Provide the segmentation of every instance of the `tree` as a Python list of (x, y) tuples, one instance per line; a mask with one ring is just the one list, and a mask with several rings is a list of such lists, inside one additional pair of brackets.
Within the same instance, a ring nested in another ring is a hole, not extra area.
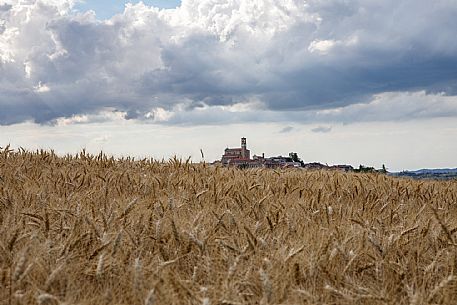
[(294, 162), (300, 162), (300, 160), (297, 153), (295, 152), (291, 152), (290, 151), (289, 156), (293, 161)]
[(370, 167), (362, 165), (359, 165), (359, 168), (354, 170), (356, 172), (366, 173), (375, 172), (375, 168), (374, 167)]
[(293, 162), (297, 162), (301, 164), (302, 168), (304, 166), (304, 162), (299, 158), (297, 153), (295, 152), (291, 152), (290, 151), (289, 156), (292, 160)]

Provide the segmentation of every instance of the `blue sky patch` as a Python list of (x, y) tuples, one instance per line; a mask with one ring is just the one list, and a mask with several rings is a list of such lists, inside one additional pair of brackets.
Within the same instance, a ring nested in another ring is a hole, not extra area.
[[(95, 11), (98, 19), (106, 19), (110, 18), (114, 15), (123, 12), (126, 3), (139, 3), (140, 1), (111, 0), (84, 0), (86, 1), (77, 4), (75, 8), (78, 11), (85, 12), (83, 11), (91, 10)], [(181, 4), (181, 0), (142, 0), (143, 3), (149, 6), (153, 6), (161, 8), (175, 8)]]

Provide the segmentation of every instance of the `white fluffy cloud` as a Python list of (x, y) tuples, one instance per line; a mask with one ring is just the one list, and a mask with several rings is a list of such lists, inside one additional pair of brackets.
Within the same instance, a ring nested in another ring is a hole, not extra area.
[(162, 10), (141, 4), (127, 5), (124, 12), (107, 20), (98, 20), (93, 12), (77, 13), (72, 10), (74, 1), (56, 0), (7, 0), (0, 3), (0, 124), (10, 124), (31, 120), (41, 123), (72, 122), (72, 118), (105, 118), (110, 110), (116, 119), (121, 112), (128, 119), (141, 119), (155, 123), (182, 124), (212, 124), (252, 120), (331, 121), (395, 120), (440, 116), (456, 116), (457, 72), (457, 4), (452, 0), (415, 0), (374, 2), (367, 0), (308, 0), (184, 0), (178, 9)]

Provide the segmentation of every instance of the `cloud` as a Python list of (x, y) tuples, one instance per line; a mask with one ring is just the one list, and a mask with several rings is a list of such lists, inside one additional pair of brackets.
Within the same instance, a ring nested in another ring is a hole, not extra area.
[(43, 93), (48, 92), (51, 90), (46, 84), (42, 84), (40, 81), (37, 86), (34, 86), (35, 92), (39, 93)]
[(5, 4), (1, 4), (0, 7), (0, 11), (9, 11), (12, 7), (12, 5), (11, 4), (3, 3)]
[(323, 55), (328, 54), (335, 45), (336, 44), (335, 41), (331, 40), (315, 40), (311, 42), (308, 48), (308, 51), (311, 53), (319, 53)]
[(315, 133), (327, 133), (331, 132), (332, 128), (332, 127), (319, 126), (317, 127), (312, 129), (311, 131)]
[(294, 128), (290, 126), (287, 126), (280, 130), (280, 133), (288, 133), (292, 131), (293, 129), (294, 131)]
[(84, 124), (89, 124), (111, 122), (115, 122), (119, 123), (124, 121), (128, 114), (124, 112), (116, 111), (112, 109), (106, 109), (97, 113), (89, 114), (82, 114), (74, 115), (70, 117), (63, 117), (50, 121), (48, 125), (59, 126), (77, 125)]
[(320, 110), (315, 113), (313, 119), (315, 121), (330, 121), (346, 123), (357, 122), (396, 121), (404, 121), (422, 119), (449, 117), (457, 117), (457, 96), (448, 96), (444, 93), (428, 94), (424, 91), (403, 93), (389, 92), (375, 95), (369, 103), (358, 103), (331, 109)]
[(107, 134), (96, 137), (92, 139), (92, 142), (98, 144), (104, 144), (109, 142), (112, 137), (111, 135), (105, 135)]
[[(324, 124), (333, 123), (346, 124), (360, 122), (410, 121), (414, 120), (453, 117), (457, 117), (457, 96), (448, 96), (442, 93), (428, 94), (424, 91), (416, 92), (387, 92), (373, 96), (370, 101), (326, 109), (294, 110), (274, 110), (266, 108), (255, 103), (250, 107), (245, 107), (218, 105), (197, 107), (193, 108), (185, 104), (179, 104), (167, 111), (161, 116), (160, 123), (168, 125), (212, 125), (242, 123), (246, 122), (257, 123), (275, 122), (280, 123), (307, 123)], [(158, 123), (157, 119), (153, 116), (137, 116), (137, 119), (147, 123)], [(160, 108), (152, 112), (163, 112), (164, 110)], [(254, 108), (258, 106), (261, 110)]]
[[(43, 123), (80, 116), (94, 116), (111, 108), (116, 113), (125, 113), (125, 119), (138, 119), (161, 124), (214, 124), (228, 122), (277, 120), (308, 121), (394, 120), (455, 115), (454, 106), (457, 93), (457, 8), (451, 1), (437, 0), (432, 7), (426, 0), (384, 1), (377, 3), (361, 0), (338, 1), (262, 0), (184, 0), (178, 9), (162, 10), (142, 4), (127, 5), (123, 13), (101, 22), (93, 12), (78, 13), (72, 10), (75, 1), (55, 0), (32, 0), (28, 1), (6, 1), (0, 7), (0, 126), (27, 121)], [(385, 108), (398, 105), (405, 108), (390, 114)]]

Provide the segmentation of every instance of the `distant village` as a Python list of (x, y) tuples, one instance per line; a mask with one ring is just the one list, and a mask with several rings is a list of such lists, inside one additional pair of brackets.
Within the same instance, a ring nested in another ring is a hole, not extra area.
[[(305, 163), (299, 158), (297, 153), (291, 152), (288, 156), (266, 157), (263, 152), (261, 156), (255, 155), (251, 158), (250, 150), (247, 147), (247, 140), (243, 137), (241, 140), (241, 147), (237, 148), (226, 148), (222, 156), (221, 160), (216, 161), (212, 164), (216, 165), (231, 166), (239, 168), (299, 168), (316, 170), (323, 169), (347, 171), (359, 171), (359, 169), (354, 170), (354, 168), (350, 165), (334, 165), (330, 166), (316, 162), (310, 163)], [(363, 169), (369, 169), (374, 171), (374, 169), (363, 167)]]

